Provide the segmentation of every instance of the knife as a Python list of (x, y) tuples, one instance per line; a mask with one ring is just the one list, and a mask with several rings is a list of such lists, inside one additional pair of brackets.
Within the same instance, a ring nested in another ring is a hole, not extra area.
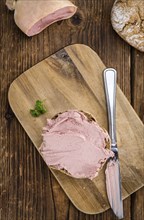
[(120, 164), (119, 166), (118, 151), (116, 137), (116, 119), (115, 121), (116, 113), (116, 83), (117, 73), (115, 69), (111, 68), (106, 68), (103, 73), (104, 75), (104, 79), (105, 93), (106, 97), (108, 114), (109, 128), (109, 133), (111, 140), (111, 149), (114, 153), (114, 157), (109, 159), (107, 163), (106, 172), (105, 170), (106, 178), (106, 185), (107, 193), (110, 205), (113, 211), (118, 218), (121, 219), (123, 218), (123, 205), (121, 189)]

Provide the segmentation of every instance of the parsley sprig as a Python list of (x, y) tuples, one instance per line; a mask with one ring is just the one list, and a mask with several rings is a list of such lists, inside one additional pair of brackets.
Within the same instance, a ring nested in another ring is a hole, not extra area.
[(41, 116), (39, 115), (46, 113), (44, 112), (48, 112), (47, 111), (43, 104), (43, 101), (37, 100), (35, 104), (35, 108), (34, 109), (30, 109), (30, 112), (33, 117), (36, 117)]

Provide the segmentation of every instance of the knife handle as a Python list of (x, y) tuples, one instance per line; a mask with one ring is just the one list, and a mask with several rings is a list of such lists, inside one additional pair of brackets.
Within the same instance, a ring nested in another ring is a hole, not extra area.
[(108, 112), (109, 128), (109, 132), (111, 139), (111, 145), (112, 147), (116, 147), (117, 142), (116, 137), (116, 87), (117, 73), (115, 69), (111, 68), (108, 68), (104, 70), (104, 80), (105, 90), (107, 105)]

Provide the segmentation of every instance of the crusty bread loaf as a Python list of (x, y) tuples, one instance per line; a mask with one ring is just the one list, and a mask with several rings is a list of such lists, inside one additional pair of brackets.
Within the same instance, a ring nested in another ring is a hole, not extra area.
[(116, 0), (113, 6), (111, 13), (111, 19), (112, 25), (115, 31), (128, 43), (132, 46), (141, 51), (144, 52), (144, 0)]

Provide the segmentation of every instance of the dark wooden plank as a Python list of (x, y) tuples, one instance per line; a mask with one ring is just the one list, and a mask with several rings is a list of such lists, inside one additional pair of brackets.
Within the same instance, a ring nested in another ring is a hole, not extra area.
[(144, 188), (142, 188), (131, 196), (131, 210), (132, 220), (143, 220), (144, 216), (144, 207), (143, 209), (144, 205)]
[(132, 104), (135, 110), (143, 122), (144, 122), (144, 53), (138, 51), (133, 49), (132, 52), (132, 63), (131, 67), (132, 79), (132, 83), (131, 87), (132, 91)]
[(60, 186), (57, 182), (53, 175), (51, 173), (52, 187), (53, 185), (52, 190), (53, 196), (55, 208), (55, 217), (56, 219), (60, 219), (60, 220), (68, 218), (69, 214), (69, 207), (70, 203), (68, 198), (65, 194)]
[[(128, 99), (131, 100), (131, 89), (133, 92), (133, 86), (130, 86), (130, 66), (131, 58), (129, 45), (124, 42), (112, 29), (110, 22), (110, 11), (114, 0), (105, 0), (101, 1), (97, 0), (76, 0), (74, 1), (79, 8), (77, 14), (71, 19), (64, 21), (55, 23), (38, 35), (32, 38), (26, 37), (15, 25), (13, 19), (13, 12), (9, 12), (5, 6), (5, 1), (2, 0), (0, 6), (0, 62), (1, 66), (0, 77), (0, 98), (1, 102), (0, 117), (0, 142), (1, 150), (0, 155), (2, 179), (2, 189), (1, 193), (2, 203), (0, 218), (4, 220), (15, 219), (48, 219), (52, 220), (56, 218), (55, 212), (57, 215), (57, 219), (88, 219), (111, 220), (115, 219), (110, 209), (106, 213), (95, 216), (89, 216), (79, 212), (76, 209), (67, 199), (66, 195), (61, 190), (59, 193), (59, 185), (51, 176), (46, 166), (40, 157), (9, 108), (7, 97), (8, 88), (11, 82), (24, 71), (61, 48), (69, 44), (76, 43), (84, 43), (96, 50), (99, 55), (107, 66), (114, 66), (118, 71), (118, 82)], [(139, 71), (143, 63), (142, 53), (134, 52), (138, 54), (132, 62), (136, 63), (132, 74), (134, 79), (133, 84), (138, 86), (134, 91), (132, 100), (134, 108), (142, 119), (143, 105), (142, 98), (141, 87), (144, 73)], [(143, 210), (141, 205), (142, 201), (141, 190), (135, 196), (134, 208), (138, 210)], [(124, 207), (126, 219), (130, 219), (130, 197), (124, 203)], [(136, 214), (133, 214), (133, 219), (139, 219), (139, 212), (135, 211)], [(140, 218), (144, 218), (142, 211)], [(59, 203), (61, 196), (63, 202)], [(62, 209), (64, 211), (61, 218)], [(141, 59), (140, 64), (137, 60)]]
[[(132, 105), (140, 118), (144, 123), (144, 53), (139, 52), (138, 50), (132, 49), (132, 56), (131, 61), (132, 59), (131, 72), (132, 77), (131, 84), (132, 103)], [(136, 220), (143, 219), (144, 217), (144, 189), (142, 189), (138, 191), (131, 196), (131, 210), (132, 220)]]

